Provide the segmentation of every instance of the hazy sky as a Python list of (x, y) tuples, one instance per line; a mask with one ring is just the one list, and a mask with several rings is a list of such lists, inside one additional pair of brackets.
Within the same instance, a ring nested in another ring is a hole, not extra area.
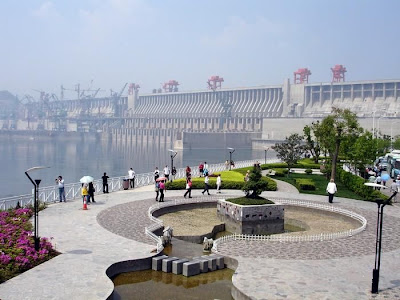
[[(60, 94), (60, 84), (72, 90), (77, 83), (87, 89), (93, 79), (92, 88), (101, 88), (105, 91), (101, 95), (109, 95), (110, 88), (119, 91), (127, 81), (140, 84), (142, 93), (148, 93), (154, 88), (159, 88), (163, 82), (174, 79), (180, 82), (180, 90), (194, 90), (205, 89), (207, 79), (212, 75), (219, 75), (225, 78), (224, 87), (234, 87), (281, 84), (286, 77), (292, 79), (294, 70), (306, 66), (312, 71), (310, 82), (330, 81), (331, 75), (330, 67), (340, 63), (348, 67), (347, 80), (399, 79), (400, 61), (400, 1), (311, 0), (249, 1), (224, 0), (218, 1), (146, 0), (0, 0), (0, 90), (8, 90), (17, 95), (30, 94), (36, 98), (40, 95), (32, 89)], [(75, 97), (75, 93), (69, 92), (68, 96)]]

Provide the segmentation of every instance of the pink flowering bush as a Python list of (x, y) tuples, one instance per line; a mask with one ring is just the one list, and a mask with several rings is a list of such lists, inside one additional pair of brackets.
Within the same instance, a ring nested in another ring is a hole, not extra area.
[(5, 281), (59, 254), (54, 249), (48, 238), (40, 238), (40, 250), (36, 253), (34, 246), (34, 240), (32, 232), (33, 227), (29, 219), (33, 215), (33, 211), (28, 208), (21, 208), (7, 211), (0, 211), (0, 283)]

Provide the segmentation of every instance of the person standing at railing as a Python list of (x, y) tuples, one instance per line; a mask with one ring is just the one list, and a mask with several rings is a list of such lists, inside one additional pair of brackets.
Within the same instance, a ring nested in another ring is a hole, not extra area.
[(95, 189), (93, 183), (94, 182), (90, 182), (88, 186), (88, 201), (87, 201), (88, 203), (92, 201), (93, 203), (97, 201), (94, 200), (94, 195)]
[(64, 180), (61, 175), (55, 180), (58, 185), (59, 193), (59, 202), (62, 202), (64, 199), (64, 202), (66, 202), (65, 189), (64, 184)]
[(131, 189), (132, 188), (134, 188), (135, 173), (133, 169), (134, 168), (130, 168), (130, 170), (128, 172), (128, 177)]
[(83, 182), (81, 191), (82, 197), (84, 203), (86, 199), (86, 202), (88, 202), (88, 194), (89, 196), (88, 190), (88, 186), (85, 182), (84, 184)]
[(108, 177), (105, 171), (104, 174), (102, 177), (103, 189), (103, 193), (109, 193), (108, 188), (108, 181), (109, 175)]
[(169, 180), (170, 170), (168, 166), (169, 165), (166, 165), (163, 171), (164, 172), (164, 176), (167, 178), (167, 182)]
[(159, 167), (155, 167), (154, 175), (154, 179), (155, 181), (159, 178), (160, 174), (160, 172), (158, 168)]

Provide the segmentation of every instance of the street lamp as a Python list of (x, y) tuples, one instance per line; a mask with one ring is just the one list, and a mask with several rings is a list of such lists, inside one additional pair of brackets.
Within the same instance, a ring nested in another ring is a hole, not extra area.
[(264, 148), (265, 154), (265, 164), (267, 164), (267, 153), (269, 149), (269, 148), (268, 146), (265, 150)]
[(170, 154), (171, 158), (171, 181), (170, 179), (171, 183), (173, 181), (172, 179), (175, 174), (172, 174), (173, 170), (173, 159), (176, 157), (177, 153), (176, 151), (170, 149), (167, 151), (171, 152), (171, 156)]
[[(394, 191), (391, 197), (390, 196), (387, 200), (377, 199), (376, 200), (378, 207), (377, 228), (376, 233), (376, 245), (375, 262), (373, 271), (372, 286), (371, 292), (376, 294), (378, 293), (379, 279), (380, 263), (381, 255), (382, 237), (383, 215), (383, 209), (396, 195), (398, 191)], [(364, 185), (375, 187), (384, 188), (388, 187), (378, 184), (374, 183), (365, 183)]]
[(28, 173), (32, 171), (34, 171), (42, 169), (49, 168), (50, 167), (42, 166), (37, 166), (39, 167), (34, 167), (29, 169), (25, 171), (26, 176), (27, 176), (34, 186), (34, 240), (35, 250), (39, 252), (40, 241), (39, 237), (38, 228), (39, 223), (38, 216), (39, 209), (38, 205), (39, 185), (41, 181), (41, 179), (37, 179), (33, 180), (29, 175)]
[(235, 149), (230, 147), (226, 148), (229, 150), (230, 156), (230, 162), (229, 160), (230, 165), (229, 170), (231, 170), (232, 164), (232, 155), (235, 151)]

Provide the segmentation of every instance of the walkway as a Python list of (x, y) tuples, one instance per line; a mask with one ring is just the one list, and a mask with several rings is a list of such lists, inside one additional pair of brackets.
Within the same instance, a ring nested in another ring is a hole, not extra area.
[[(61, 255), (0, 285), (0, 299), (106, 299), (113, 291), (113, 284), (105, 274), (106, 269), (115, 262), (148, 257), (155, 255), (150, 252), (156, 248), (154, 242), (144, 235), (144, 226), (150, 224), (146, 214), (149, 206), (155, 204), (153, 188), (152, 186), (96, 196), (97, 204), (91, 204), (88, 211), (81, 211), (81, 200), (55, 204), (40, 213), (39, 231), (41, 235), (54, 237), (54, 242)], [(375, 296), (370, 294), (372, 271), (374, 261), (375, 225), (377, 206), (373, 203), (340, 198), (335, 198), (334, 205), (355, 211), (365, 216), (369, 222), (366, 231), (353, 237), (334, 241), (316, 242), (278, 243), (240, 242), (222, 245), (222, 253), (238, 259), (239, 265), (233, 277), (233, 283), (240, 291), (253, 299), (369, 299)], [(400, 299), (400, 237), (397, 230), (400, 226), (400, 206), (396, 204), (385, 208), (380, 288), (381, 292), (376, 298), (381, 299)], [(326, 197), (301, 194), (278, 181), (278, 191), (263, 193), (268, 197), (279, 197), (300, 199), (321, 202), (328, 202)], [(183, 191), (168, 191), (166, 201), (177, 198), (182, 198)], [(241, 195), (242, 191), (224, 191), (225, 195)], [(200, 191), (193, 191), (194, 196), (201, 197)]]

